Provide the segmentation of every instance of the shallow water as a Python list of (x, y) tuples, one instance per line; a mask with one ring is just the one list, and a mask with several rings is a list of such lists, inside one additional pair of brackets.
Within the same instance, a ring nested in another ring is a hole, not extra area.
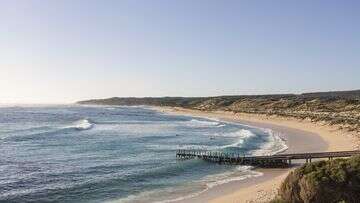
[(177, 161), (175, 157), (175, 149), (202, 149), (250, 154), (271, 154), (282, 150), (286, 147), (283, 141), (270, 130), (243, 125), (202, 118), (164, 114), (145, 107), (135, 107), (77, 106), (56, 106), (0, 107), (0, 201), (23, 202), (143, 202), (152, 202), (179, 199), (197, 194), (210, 187), (230, 181), (260, 175), (246, 167), (213, 164), (198, 160)]

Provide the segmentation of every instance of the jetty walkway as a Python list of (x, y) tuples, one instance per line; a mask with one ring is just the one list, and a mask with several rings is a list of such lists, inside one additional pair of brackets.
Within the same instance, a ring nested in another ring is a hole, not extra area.
[(307, 163), (312, 161), (312, 159), (322, 159), (326, 158), (330, 160), (334, 158), (340, 158), (349, 157), (357, 155), (360, 155), (360, 150), (350, 151), (323, 152), (307, 153), (280, 154), (265, 156), (246, 156), (241, 154), (233, 153), (228, 153), (212, 151), (202, 150), (176, 150), (176, 157), (180, 159), (188, 159), (197, 158), (202, 159), (208, 161), (227, 164), (247, 165), (270, 168), (284, 167), (288, 167), (292, 165), (292, 160), (303, 160)]

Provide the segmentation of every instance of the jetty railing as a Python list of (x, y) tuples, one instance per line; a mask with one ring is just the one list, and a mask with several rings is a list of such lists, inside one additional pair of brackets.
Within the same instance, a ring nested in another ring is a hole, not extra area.
[(330, 160), (334, 158), (340, 158), (349, 157), (357, 155), (360, 155), (360, 150), (348, 151), (325, 152), (303, 153), (281, 154), (272, 155), (266, 156), (245, 156), (244, 154), (236, 153), (229, 153), (216, 151), (198, 150), (176, 150), (176, 157), (180, 159), (188, 159), (197, 158), (213, 162), (229, 164), (245, 165), (249, 165), (263, 167), (288, 167), (292, 165), (292, 160), (303, 160), (307, 163), (312, 161), (312, 159), (327, 158)]

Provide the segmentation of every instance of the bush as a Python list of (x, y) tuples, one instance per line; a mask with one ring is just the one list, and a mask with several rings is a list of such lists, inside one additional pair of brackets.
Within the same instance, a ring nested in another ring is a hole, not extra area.
[(360, 156), (356, 156), (348, 159), (337, 159), (330, 161), (320, 161), (306, 164), (290, 173), (282, 184), (279, 191), (279, 196), (284, 202), (301, 203), (303, 202), (308, 203), (312, 202), (321, 203), (331, 203), (346, 202), (350, 203), (360, 202)]

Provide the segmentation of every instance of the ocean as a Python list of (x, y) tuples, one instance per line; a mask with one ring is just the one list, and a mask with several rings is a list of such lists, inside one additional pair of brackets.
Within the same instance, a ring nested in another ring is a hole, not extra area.
[(256, 127), (206, 118), (165, 114), (145, 106), (130, 107), (116, 106), (53, 105), (51, 106), (8, 106), (0, 107), (0, 202), (169, 202), (186, 198), (196, 195), (212, 187), (228, 182), (263, 175), (246, 166), (223, 165), (211, 163), (196, 159), (190, 160), (176, 160), (175, 153), (177, 149), (203, 149), (217, 151), (240, 153), (246, 155), (257, 155), (274, 154), (287, 148), (284, 141), (273, 131)]

